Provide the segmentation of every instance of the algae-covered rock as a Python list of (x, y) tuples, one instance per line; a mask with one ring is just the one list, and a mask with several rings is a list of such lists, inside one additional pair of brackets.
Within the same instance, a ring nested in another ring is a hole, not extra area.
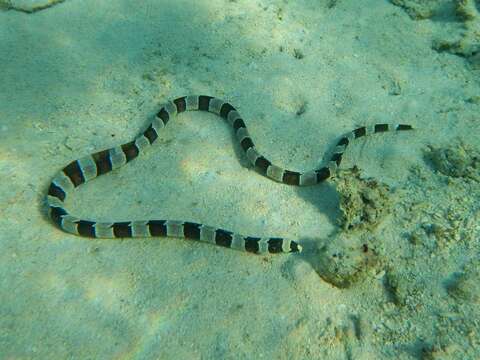
[(446, 287), (448, 294), (457, 300), (460, 301), (476, 303), (480, 303), (480, 269), (478, 269), (479, 262), (471, 261), (464, 266), (462, 272), (454, 274), (451, 281), (449, 281)]
[(432, 18), (437, 15), (441, 18), (446, 19), (458, 29), (458, 31), (440, 32), (440, 36), (434, 40), (432, 45), (435, 50), (441, 51), (445, 51), (468, 58), (474, 67), (478, 66), (476, 56), (480, 51), (480, 14), (478, 1), (474, 0), (392, 0), (391, 2), (395, 5), (402, 7), (412, 19), (419, 20)]
[(432, 17), (434, 14), (439, 2), (438, 0), (392, 0), (391, 2), (395, 5), (399, 6), (405, 9), (405, 10), (410, 17), (414, 19), (426, 19)]
[(479, 12), (478, 11), (477, 6), (475, 3), (476, 0), (457, 0), (456, 3), (456, 12), (457, 16), (466, 21), (469, 21), (478, 19)]
[(342, 233), (327, 244), (322, 246), (319, 250), (319, 255), (314, 267), (318, 274), (326, 281), (337, 287), (343, 288), (348, 287), (364, 277), (368, 272), (368, 270), (378, 266), (381, 262), (374, 246), (375, 240), (371, 235), (365, 234), (360, 236), (347, 233)]
[(455, 0), (455, 15), (457, 19), (461, 23), (463, 28), (460, 34), (462, 34), (456, 39), (447, 39), (436, 44), (433, 45), (441, 50), (446, 50), (455, 54), (469, 58), (474, 56), (480, 52), (480, 13), (475, 2), (477, 0)]
[(390, 213), (392, 203), (388, 186), (373, 179), (362, 179), (357, 168), (340, 172), (336, 182), (337, 190), (340, 194), (340, 208), (342, 215), (339, 221), (344, 230), (367, 229), (373, 229)]
[(447, 7), (447, 9), (453, 0), (392, 0), (392, 4), (402, 7), (409, 16), (413, 19), (417, 20), (428, 19), (436, 15)]
[(480, 181), (480, 154), (473, 148), (465, 144), (460, 143), (447, 148), (437, 148), (430, 145), (424, 155), (431, 161), (435, 169), (446, 176), (457, 178), (467, 178)]

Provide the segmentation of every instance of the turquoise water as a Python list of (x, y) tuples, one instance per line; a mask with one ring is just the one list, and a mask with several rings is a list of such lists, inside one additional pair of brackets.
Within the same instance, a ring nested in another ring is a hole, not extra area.
[[(198, 1), (0, 1), (0, 320), (0, 359), (480, 359), (479, 315), (480, 179), (479, 131), (480, 7), (479, 1), (418, 1), (398, 0), (320, 1), (228, 0)], [(182, 219), (248, 235), (293, 239), (303, 246), (302, 253), (256, 255), (206, 243), (171, 237), (142, 237), (114, 239), (91, 239), (62, 232), (49, 218), (45, 198), (54, 175), (75, 159), (129, 142), (146, 128), (166, 101), (191, 94), (206, 94), (227, 100), (240, 112), (258, 151), (276, 165), (302, 173), (328, 163), (340, 139), (355, 128), (377, 124), (411, 124), (415, 130), (360, 137), (349, 145), (334, 178), (315, 186), (299, 187), (278, 183), (256, 172), (227, 121), (203, 111), (180, 114), (158, 133), (158, 139), (138, 159), (77, 189), (65, 203), (77, 217), (109, 223), (142, 219)]]

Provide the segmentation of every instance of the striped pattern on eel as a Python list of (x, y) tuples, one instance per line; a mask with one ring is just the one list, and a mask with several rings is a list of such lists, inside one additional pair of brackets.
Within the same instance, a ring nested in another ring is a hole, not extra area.
[(194, 110), (207, 111), (218, 115), (224, 119), (232, 126), (241, 147), (256, 170), (262, 175), (281, 183), (298, 186), (314, 185), (322, 182), (334, 175), (342, 160), (342, 155), (351, 141), (369, 134), (390, 131), (412, 130), (410, 125), (377, 124), (370, 127), (361, 127), (345, 135), (339, 140), (327, 165), (304, 173), (284, 169), (273, 164), (257, 150), (242, 118), (232, 105), (217, 98), (202, 95), (181, 97), (169, 102), (160, 110), (144, 132), (128, 143), (89, 155), (72, 162), (56, 174), (48, 190), (47, 201), (49, 208), (49, 216), (56, 225), (66, 232), (87, 237), (98, 238), (161, 237), (179, 237), (207, 242), (226, 247), (253, 253), (289, 253), (300, 252), (302, 248), (297, 242), (277, 237), (245, 236), (221, 229), (189, 221), (157, 220), (110, 222), (98, 222), (79, 218), (67, 212), (64, 206), (65, 199), (75, 188), (101, 175), (121, 167), (138, 156), (154, 143), (158, 136), (158, 132), (176, 115), (185, 111)]

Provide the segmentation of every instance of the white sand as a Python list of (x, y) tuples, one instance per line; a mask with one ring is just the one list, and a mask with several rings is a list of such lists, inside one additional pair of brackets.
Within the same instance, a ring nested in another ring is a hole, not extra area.
[[(0, 13), (0, 359), (471, 359), (480, 358), (479, 312), (480, 186), (477, 180), (443, 174), (425, 155), (428, 143), (444, 149), (463, 141), (471, 154), (479, 151), (480, 117), (480, 86), (475, 53), (454, 55), (452, 47), (440, 53), (431, 45), (460, 32), (465, 23), (448, 14), (415, 21), (400, 7), (378, 0), (344, 1), (217, 0), (207, 1), (70, 1), (30, 14), (11, 9)], [(231, 130), (213, 114), (187, 113), (168, 125), (155, 146), (144, 156), (119, 171), (100, 178), (79, 189), (68, 205), (78, 215), (107, 220), (166, 218), (193, 220), (251, 235), (277, 235), (301, 240), (306, 249), (302, 255), (262, 257), (178, 239), (90, 240), (62, 233), (47, 219), (43, 199), (53, 174), (73, 159), (132, 139), (165, 100), (188, 94), (207, 94), (227, 99), (241, 111), (258, 148), (274, 162), (300, 171), (315, 167), (341, 134), (363, 124), (409, 122), (419, 129), (415, 132), (374, 136), (352, 145), (342, 167), (359, 166), (362, 175), (390, 185), (392, 208), (377, 228), (346, 233), (338, 227), (339, 197), (333, 182), (301, 190), (275, 183), (255, 173), (234, 141)], [(333, 287), (328, 273), (352, 275), (350, 287)], [(359, 278), (346, 268), (352, 262), (361, 266)], [(363, 256), (376, 258), (367, 267)], [(342, 251), (332, 258), (335, 246)]]

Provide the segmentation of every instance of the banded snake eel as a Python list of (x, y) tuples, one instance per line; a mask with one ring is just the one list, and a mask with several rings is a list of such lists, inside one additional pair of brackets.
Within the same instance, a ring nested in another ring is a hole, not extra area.
[(124, 221), (118, 222), (98, 222), (77, 217), (66, 210), (64, 204), (66, 197), (77, 187), (99, 176), (121, 167), (134, 159), (152, 145), (158, 137), (158, 132), (176, 115), (186, 111), (207, 111), (218, 115), (231, 125), (242, 149), (257, 172), (277, 182), (297, 186), (307, 186), (321, 183), (334, 175), (341, 163), (343, 154), (350, 142), (364, 136), (380, 132), (412, 130), (412, 126), (404, 124), (378, 124), (360, 127), (346, 134), (338, 141), (331, 157), (325, 166), (305, 172), (287, 170), (273, 164), (257, 150), (242, 118), (235, 108), (227, 102), (210, 96), (183, 96), (165, 104), (156, 115), (145, 131), (130, 142), (83, 157), (70, 163), (55, 175), (48, 189), (47, 202), (49, 217), (60, 229), (73, 234), (93, 238), (167, 237), (173, 237), (191, 239), (258, 254), (269, 253), (293, 253), (302, 251), (301, 245), (294, 241), (278, 237), (245, 236), (222, 229), (189, 221), (167, 220)]

